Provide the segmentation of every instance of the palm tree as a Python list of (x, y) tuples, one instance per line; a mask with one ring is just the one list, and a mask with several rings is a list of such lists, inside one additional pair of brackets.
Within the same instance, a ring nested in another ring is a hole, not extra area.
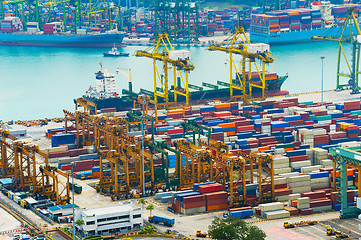
[(144, 207), (147, 202), (144, 198), (140, 198), (138, 201), (138, 204), (142, 205), (143, 210), (144, 208)]
[(152, 211), (153, 209), (154, 211), (154, 205), (150, 204), (149, 204), (146, 209), (147, 210), (151, 211), (150, 212), (150, 217), (152, 214), (151, 215)]

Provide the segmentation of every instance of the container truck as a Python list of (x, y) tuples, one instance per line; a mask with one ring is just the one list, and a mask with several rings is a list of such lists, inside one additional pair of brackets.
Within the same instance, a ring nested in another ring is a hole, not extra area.
[[(78, 184), (74, 184), (74, 192), (77, 194), (81, 194), (82, 192), (82, 186)], [(72, 191), (72, 183), (69, 183), (69, 190)]]
[(166, 226), (168, 227), (172, 227), (174, 225), (175, 221), (175, 219), (173, 218), (164, 217), (164, 216), (155, 215), (153, 216), (149, 216), (148, 221), (152, 223), (162, 223)]

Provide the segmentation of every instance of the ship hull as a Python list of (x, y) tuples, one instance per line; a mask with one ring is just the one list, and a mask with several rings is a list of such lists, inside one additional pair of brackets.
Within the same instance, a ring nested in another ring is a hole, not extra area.
[(37, 46), (60, 47), (113, 47), (115, 42), (117, 47), (121, 47), (121, 44), (125, 35), (124, 33), (107, 33), (80, 35), (56, 35), (38, 34), (16, 33), (0, 33), (0, 45), (30, 46)]
[[(342, 31), (343, 26), (339, 26), (334, 28), (328, 28), (314, 29), (298, 31), (293, 31), (274, 33), (262, 33), (253, 31), (251, 26), (250, 37), (250, 42), (259, 42), (271, 44), (273, 45), (278, 44), (296, 43), (313, 41), (310, 37), (317, 36), (321, 36), (327, 37), (334, 36), (339, 37)], [(351, 29), (353, 34), (357, 33), (356, 27), (352, 25)], [(349, 29), (348, 32), (349, 35)]]
[[(191, 104), (200, 104), (210, 100), (229, 100), (230, 96), (230, 87), (223, 87), (218, 89), (212, 89), (206, 90), (192, 91), (190, 99)], [(93, 102), (97, 104), (97, 109), (108, 108), (116, 108), (117, 111), (129, 110), (133, 108), (133, 101), (131, 97), (127, 96), (118, 97), (103, 99), (98, 99), (85, 96), (84, 97)], [(287, 76), (283, 77), (279, 77), (275, 80), (270, 80), (266, 82), (266, 90), (267, 96), (278, 96), (290, 94), (285, 90), (280, 89), (282, 85), (287, 78)], [(253, 93), (253, 97), (262, 97), (260, 88), (254, 88)], [(153, 92), (144, 89), (140, 89), (140, 94), (144, 94), (149, 95), (153, 98), (154, 95)], [(177, 102), (185, 102), (185, 97), (178, 94)], [(174, 93), (171, 91), (169, 94), (169, 102), (174, 102)], [(234, 95), (240, 95), (242, 94), (240, 90), (234, 90)], [(164, 102), (164, 99), (158, 97), (158, 102), (160, 103)], [(127, 93), (127, 91), (123, 91), (123, 94)]]

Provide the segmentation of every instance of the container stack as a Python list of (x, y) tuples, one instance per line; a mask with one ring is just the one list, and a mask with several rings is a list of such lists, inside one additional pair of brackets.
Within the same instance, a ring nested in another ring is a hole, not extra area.
[[(331, 198), (332, 206), (334, 210), (339, 211), (341, 210), (341, 202), (340, 193), (338, 192), (332, 192), (331, 194)], [(355, 192), (351, 190), (348, 190), (347, 193), (347, 202), (348, 206), (355, 206)]]
[(322, 23), (321, 12), (320, 10), (313, 10), (309, 11), (311, 12), (312, 21), (311, 26), (313, 29), (317, 29), (322, 27)]
[(53, 23), (48, 23), (44, 24), (44, 34), (50, 34), (59, 33), (64, 31), (64, 27), (63, 22), (51, 22)]
[(286, 156), (290, 158), (289, 159), (290, 165), (293, 171), (296, 171), (301, 172), (301, 168), (304, 167), (311, 166), (311, 161), (309, 160), (305, 150), (301, 149), (303, 150), (298, 150), (290, 151), (286, 152)]
[(335, 19), (338, 23), (339, 27), (340, 26), (344, 25), (346, 19), (347, 13), (347, 6), (336, 6), (332, 8), (332, 15), (334, 15)]
[(69, 144), (73, 144), (75, 141), (75, 135), (70, 133), (66, 133), (64, 134), (57, 134), (52, 136), (51, 139), (51, 143), (52, 147), (58, 147), (60, 145)]
[(322, 172), (308, 173), (311, 179), (311, 188), (312, 190), (328, 188), (330, 187), (329, 174), (327, 171)]
[(182, 202), (181, 203), (181, 213), (185, 214), (186, 215), (193, 214), (202, 213), (207, 211), (206, 206), (206, 195), (195, 195), (197, 196), (192, 196), (184, 197)]
[(301, 175), (303, 176), (299, 176), (289, 177), (287, 180), (287, 184), (290, 189), (292, 189), (292, 193), (300, 193), (307, 192), (311, 191), (311, 179), (309, 175)]
[(14, 32), (23, 31), (23, 25), (19, 17), (5, 17), (5, 18), (3, 21), (2, 19), (0, 24), (1, 32), (3, 33), (10, 33)]
[(40, 31), (39, 27), (39, 23), (37, 22), (27, 22), (27, 32), (30, 33), (35, 33)]
[(274, 174), (276, 175), (285, 173), (289, 173), (291, 172), (291, 168), (289, 166), (289, 158), (284, 156), (278, 156), (274, 158), (273, 161)]
[(220, 192), (214, 192), (205, 194), (206, 199), (207, 211), (211, 211), (227, 209), (228, 207), (228, 199), (227, 201), (228, 196), (227, 192), (223, 191), (218, 191)]
[(309, 30), (311, 28), (311, 24), (312, 18), (311, 20), (311, 15), (310, 11), (305, 9), (306, 10), (299, 11), (301, 20), (300, 23), (301, 21), (301, 29), (304, 30)]
[(332, 203), (330, 199), (326, 197), (326, 192), (321, 190), (319, 191), (303, 193), (300, 195), (303, 197), (308, 197), (310, 200), (310, 206), (313, 210), (314, 213), (319, 212), (332, 210)]
[(290, 216), (290, 212), (284, 210), (284, 206), (283, 203), (279, 202), (276, 202), (274, 203), (261, 204), (259, 205), (259, 209), (261, 212), (261, 216), (269, 220), (277, 219), (286, 218)]

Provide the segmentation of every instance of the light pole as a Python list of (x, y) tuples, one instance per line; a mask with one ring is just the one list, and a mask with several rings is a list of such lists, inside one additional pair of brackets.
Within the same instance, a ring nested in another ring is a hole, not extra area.
[(323, 64), (325, 57), (323, 56), (319, 57), (321, 58), (322, 64), (322, 77), (321, 80), (322, 78), (321, 83), (321, 104), (323, 107)]
[(75, 202), (74, 197), (74, 167), (75, 163), (73, 162), (69, 164), (71, 166), (72, 172), (72, 204), (73, 220), (73, 240), (76, 240), (75, 233), (75, 209), (74, 200)]
[(144, 166), (145, 168), (144, 163), (144, 115), (142, 115), (142, 171), (143, 187), (142, 191), (143, 193), (143, 197), (145, 197), (145, 179)]

